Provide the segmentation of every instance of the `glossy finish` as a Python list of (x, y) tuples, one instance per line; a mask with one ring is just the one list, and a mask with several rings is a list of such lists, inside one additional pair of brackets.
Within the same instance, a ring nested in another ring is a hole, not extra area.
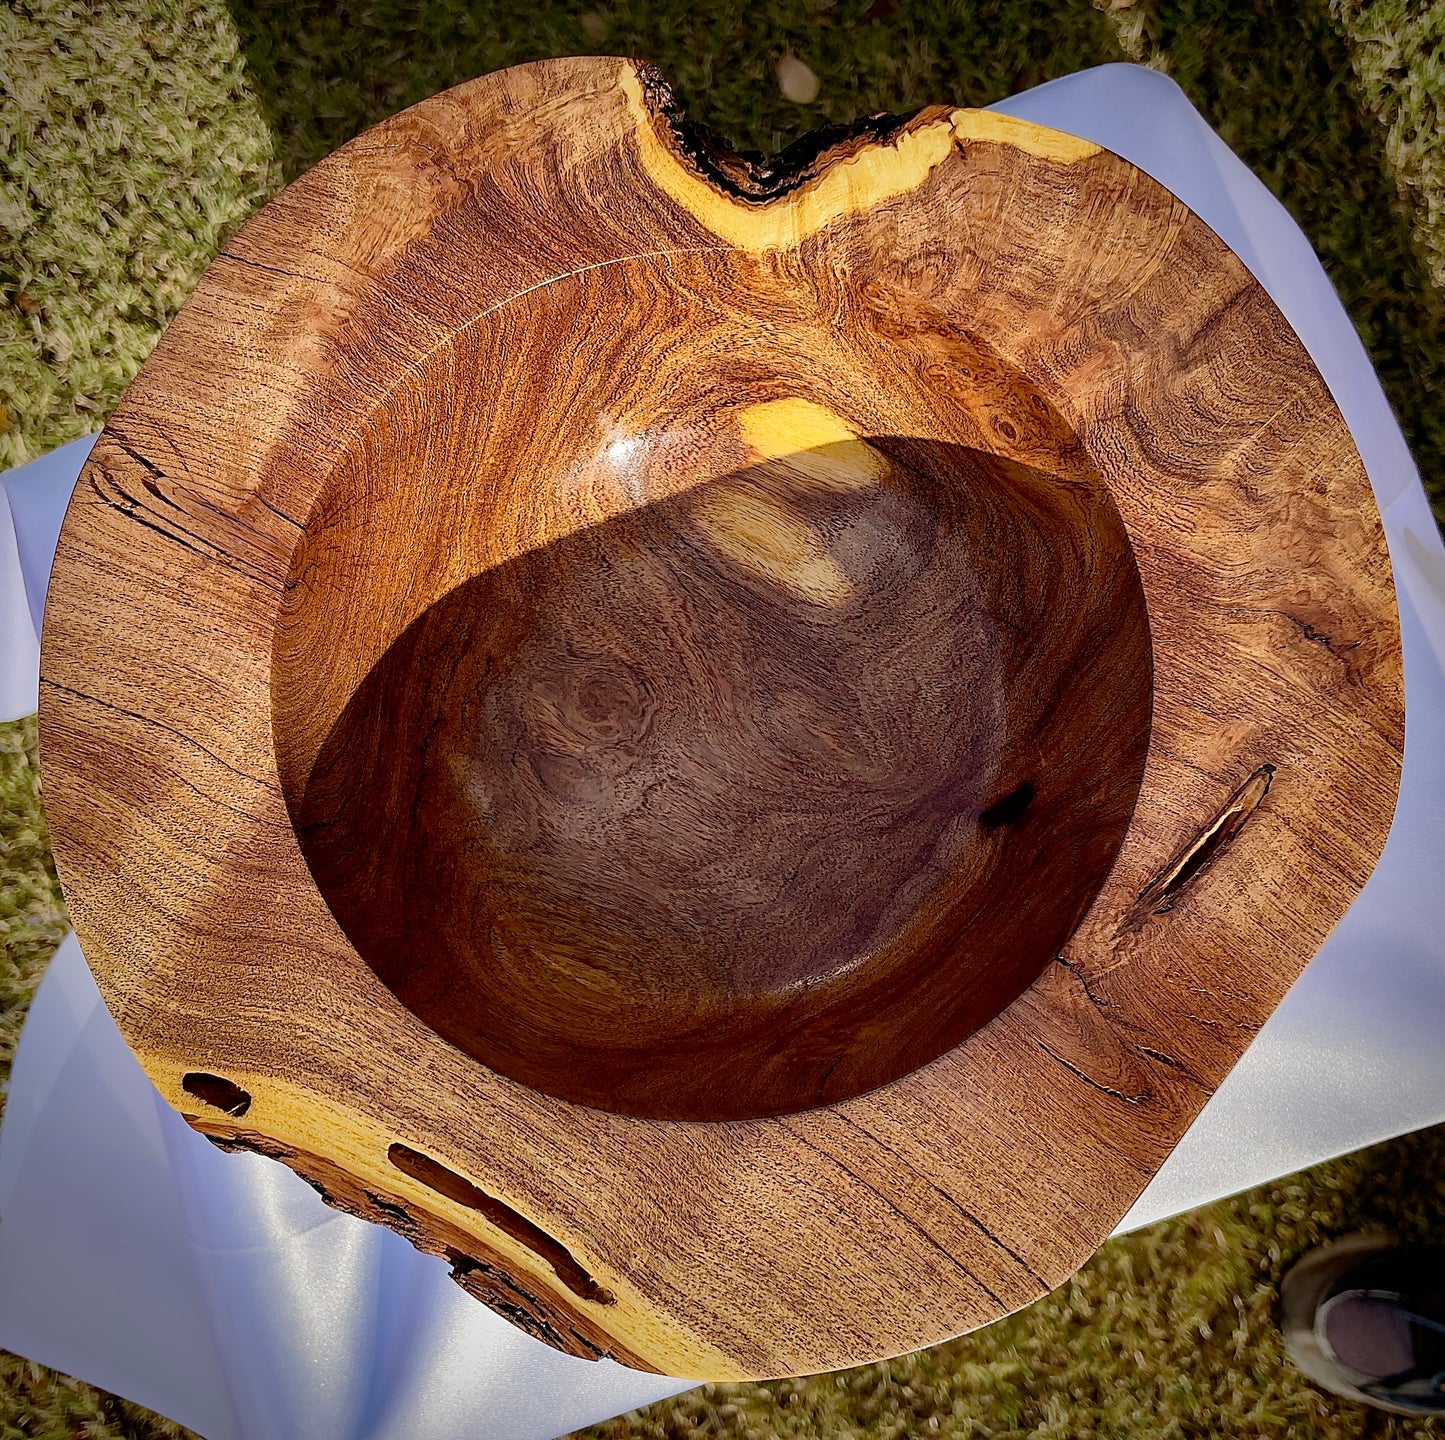
[[(313, 876), (352, 943), (401, 1001), (446, 1039), (495, 1069), (567, 1100), (638, 1115), (718, 1121), (806, 1109), (872, 1089), (935, 1058), (1001, 1010), (1052, 961), (1096, 893), (1126, 831), (1147, 753), (1151, 665), (1143, 594), (1120, 520), (1100, 481), (1050, 475), (957, 445), (880, 437), (822, 445), (712, 479), (689, 476), (660, 443), (631, 453), (634, 483), (677, 492), (527, 551), (449, 590), (389, 645), (333, 724), (292, 813)], [(357, 522), (349, 493), (333, 492), (310, 528), (324, 539), (297, 549), (296, 606), (329, 610), (338, 642), (347, 601), (313, 567), (331, 525)], [(457, 459), (458, 503), (487, 508), (493, 465)], [(585, 462), (558, 453), (555, 473), (575, 477)], [(277, 679), (306, 691), (305, 670)]]
[[(772, 170), (748, 165), (684, 126), (653, 71), (596, 58), (519, 67), (431, 99), (342, 148), (259, 213), (221, 254), (106, 428), (78, 485), (56, 558), (42, 657), (41, 736), (48, 816), (72, 916), (109, 1007), (163, 1095), (217, 1142), (281, 1159), (345, 1207), (446, 1258), (459, 1284), (556, 1347), (683, 1376), (779, 1375), (840, 1367), (937, 1341), (1029, 1303), (1083, 1262), (1128, 1208), (1372, 871), (1398, 784), (1403, 696), (1394, 594), (1378, 513), (1348, 432), (1300, 341), (1222, 241), (1146, 175), (1092, 144), (994, 114), (941, 108), (824, 137)], [(710, 1005), (734, 1038), (672, 1088), (658, 1059)], [(638, 1114), (563, 1099), (566, 1048), (614, 1062), (603, 1091)], [(778, 1062), (766, 1053), (764, 1017), (792, 993), (838, 1078), (780, 1021)], [(1016, 886), (1010, 951), (995, 886), (965, 873), (974, 857)], [(627, 804), (660, 777), (687, 824)], [(672, 1094), (744, 1119), (658, 1119)], [(579, 1035), (573, 1001), (589, 973), (611, 979)], [(431, 715), (445, 766), (405, 740), (415, 714)], [(868, 1068), (870, 1024), (910, 1052)], [(436, 942), (404, 958), (396, 907)], [(354, 867), (368, 867), (390, 899), (358, 893)], [(525, 957), (498, 959), (496, 917)], [(854, 976), (866, 1003), (829, 1009)], [(488, 931), (466, 941), (464, 896)], [(786, 1048), (808, 1077), (788, 1095)]]

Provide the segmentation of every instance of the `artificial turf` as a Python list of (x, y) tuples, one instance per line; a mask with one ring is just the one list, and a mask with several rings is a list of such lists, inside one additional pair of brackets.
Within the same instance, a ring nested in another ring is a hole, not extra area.
[[(0, 9), (0, 468), (98, 427), (226, 235), (285, 181), (369, 122), (452, 83), (506, 64), (558, 53), (632, 53), (659, 63), (693, 113), (742, 146), (772, 151), (821, 121), (945, 100), (977, 105), (1094, 63), (1131, 58), (1166, 70), (1303, 224), (1361, 331), (1438, 507), (1445, 514), (1445, 411), (1437, 402), (1445, 344), (1445, 3), (1204, 0), (1095, 6), (1022, 0), (784, 0), (764, 8), (720, 1), (402, 4), (391, 0), (226, 5), (220, 0), (37, 0)], [(1024, 1312), (974, 1335), (890, 1363), (802, 1381), (710, 1387), (588, 1431), (593, 1437), (756, 1436), (1404, 1436), (1434, 1429), (1319, 1395), (1283, 1361), (1273, 1321), (1277, 1279), (1291, 1259), (1318, 1241), (1359, 1225), (1445, 1237), (1445, 1133), (1435, 1130), (1362, 1153), (1109, 1243), (1075, 1280)], [(25, 1005), (65, 924), (44, 835), (31, 720), (0, 728), (0, 1078), (4, 1077)], [(21, 1359), (0, 1356), (0, 1437), (174, 1437), (177, 1427)], [(781, 95), (773, 67), (791, 52), (819, 75), (817, 100), (800, 106)]]

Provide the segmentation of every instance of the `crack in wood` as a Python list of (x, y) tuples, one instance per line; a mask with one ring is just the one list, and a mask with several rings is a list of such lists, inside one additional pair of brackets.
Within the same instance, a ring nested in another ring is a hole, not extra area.
[(253, 495), (257, 502), (279, 519), (292, 526), (304, 534), (305, 526), (258, 494)]
[(1025, 1257), (992, 1231), (976, 1214), (939, 1186), (936, 1180), (921, 1171), (896, 1149), (884, 1142), (882, 1138), (855, 1119), (838, 1110), (837, 1117), (879, 1147), (884, 1155), (900, 1164), (942, 1198), (991, 1243), (1016, 1263), (1029, 1279), (1046, 1289), (1052, 1288), (1051, 1283), (1033, 1269)]
[(1295, 628), (1306, 641), (1320, 646), (1339, 659), (1360, 648), (1364, 643), (1362, 639), (1341, 641), (1289, 610), (1272, 606), (1252, 606), (1235, 604), (1225, 607), (1237, 613), (1276, 617), (1287, 622)]
[(1174, 1057), (1149, 1045), (1137, 1044), (1132, 1048), (1140, 1055), (1178, 1072), (1195, 1084), (1204, 1087), (1204, 1082), (1192, 1069)]
[(1068, 959), (1063, 955), (1056, 956), (1056, 962), (1072, 975), (1079, 985), (1088, 1001), (1098, 1010), (1103, 1011), (1109, 1008), (1107, 1001), (1093, 991), (1081, 965)]
[(906, 1212), (893, 1200), (851, 1167), (833, 1151), (817, 1144), (792, 1126), (787, 1126), (788, 1130), (809, 1149), (824, 1157), (868, 1193), (875, 1197), (928, 1245), (979, 1287), (992, 1302), (1007, 1311), (1007, 1305), (974, 1271), (960, 1260), (921, 1224)]
[(157, 479), (150, 475), (143, 477), (142, 483), (147, 492), (172, 508), (185, 513), (182, 507), (162, 490)]
[(143, 715), (116, 703), (60, 683), (42, 673), (41, 684), (62, 693), (91, 703), (103, 709), (132, 719), (146, 726), (153, 726), (192, 747), (221, 767), (259, 789), (270, 792), (272, 788), (264, 782), (230, 764), (191, 736), (154, 717)]
[(1267, 763), (1260, 766), (1236, 790), (1218, 813), (1195, 839), (1177, 853), (1154, 880), (1139, 893), (1137, 901), (1126, 914), (1115, 931), (1115, 938), (1138, 931), (1150, 919), (1173, 909), (1185, 891), (1220, 858), (1233, 843), (1268, 794), (1277, 767)]
[[(284, 582), (225, 550), (211, 540), (195, 534), (173, 521), (170, 528), (149, 517), (153, 513), (138, 499), (125, 490), (114, 475), (105, 470), (102, 462), (98, 469), (120, 498), (107, 494), (94, 475), (89, 478), (90, 489), (103, 503), (145, 528), (169, 540), (202, 559), (216, 562), (237, 574), (278, 594), (282, 592)], [(165, 478), (164, 474), (135, 453), (122, 446), (127, 454), (151, 471), (152, 475)], [(150, 482), (144, 482), (153, 494), (160, 494)], [(189, 513), (168, 500), (182, 514)]]
[[(159, 482), (171, 478), (142, 453), (126, 435), (112, 426), (107, 433), (120, 449), (147, 472), (142, 481), (144, 489), (163, 504), (190, 518), (190, 513), (185, 506), (164, 491)], [(182, 495), (226, 523), (238, 526), (256, 536), (264, 547), (274, 544), (273, 537), (237, 513), (220, 505), (202, 492), (182, 488)], [(303, 526), (257, 494), (248, 494), (244, 499), (252, 499), (277, 518), (303, 532)], [(122, 494), (126, 494), (105, 469), (103, 460), (97, 462), (104, 476)], [(212, 540), (181, 530), (201, 543), (210, 544), (224, 555), (229, 553), (214, 545)], [(166, 435), (167, 444), (180, 456), (174, 441)], [(92, 489), (109, 503), (92, 478)]]
[(254, 270), (274, 275), (280, 278), (319, 284), (326, 283), (304, 273), (290, 271), (283, 268), (262, 263), (231, 250), (222, 253), (219, 258), (224, 262), (235, 263)]
[(134, 448), (122, 434), (111, 427), (109, 436), (122, 451), (151, 475), (156, 478), (165, 478), (164, 472), (138, 450)]
[(1153, 1099), (1152, 1092), (1147, 1088), (1131, 1095), (1096, 1079), (1053, 1049), (1045, 1042), (1035, 1037), (1035, 1043), (1054, 1060), (1091, 1087), (1103, 1093), (1119, 1099), (1133, 1107)]
[(819, 1081), (816, 1094), (818, 1104), (821, 1105), (825, 1103), (826, 1088), (829, 1081), (843, 1059), (846, 1051), (841, 1048)]
[(1313, 625), (1288, 612), (1279, 612), (1287, 619), (1297, 626), (1306, 640), (1321, 645), (1333, 654), (1343, 654), (1358, 648), (1363, 642), (1359, 640), (1343, 643), (1337, 642), (1329, 635), (1316, 629)]

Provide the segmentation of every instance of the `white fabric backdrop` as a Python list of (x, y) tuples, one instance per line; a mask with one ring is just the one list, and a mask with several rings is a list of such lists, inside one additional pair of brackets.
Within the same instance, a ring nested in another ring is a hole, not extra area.
[[(150, 1087), (104, 1009), (72, 935), (51, 965), (21, 1037), (0, 1144), (0, 1345), (160, 1410), (214, 1440), (539, 1440), (687, 1387), (683, 1383), (565, 1358), (514, 1330), (452, 1285), (441, 1262), (420, 1255), (393, 1233), (330, 1210), (288, 1170), (255, 1156), (224, 1156), (188, 1129)], [(1171, 81), (1135, 66), (1106, 66), (1043, 86), (995, 107), (1096, 140), (1149, 171), (1214, 227), (1268, 288), (1313, 355), (1352, 429), (1382, 508), (1400, 595), (1408, 706), (1404, 789), (1386, 853), (1364, 893), (1120, 1227), (1129, 1228), (1373, 1141), (1445, 1119), (1445, 888), (1438, 882), (1445, 855), (1445, 554), (1407, 449), (1358, 339), (1309, 246), (1282, 208), (1210, 130)], [(81, 441), (0, 479), (0, 719), (30, 712), (35, 702), (35, 628), (63, 506), (90, 442)]]

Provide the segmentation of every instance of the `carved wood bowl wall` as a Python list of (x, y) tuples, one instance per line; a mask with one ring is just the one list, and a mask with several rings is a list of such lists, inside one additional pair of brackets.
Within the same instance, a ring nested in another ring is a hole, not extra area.
[[(1144, 598), (1119, 514), (1062, 417), (1011, 365), (979, 349), (971, 401), (1037, 444), (1032, 465), (978, 449), (974, 428), (939, 417), (876, 315), (896, 311), (885, 292), (852, 308), (843, 327), (805, 295), (782, 306), (765, 266), (639, 262), (529, 296), (503, 327), (476, 327), (427, 358), (422, 374), (373, 410), (307, 518), (277, 625), (271, 696), (280, 775), (310, 872), (353, 946), (406, 1008), (469, 1056), (547, 1093), (609, 1110), (674, 1119), (727, 1120), (801, 1110), (873, 1089), (942, 1054), (1005, 1007), (1052, 961), (1092, 900), (1122, 843), (1143, 772), (1150, 718), (1150, 655)], [(587, 349), (591, 364), (561, 378), (547, 358)], [(447, 590), (462, 536), (470, 577)], [(499, 414), (492, 377), (516, 376)]]
[(119, 1024), (164, 1095), (217, 1144), (274, 1155), (341, 1204), (446, 1257), (464, 1287), (554, 1346), (685, 1376), (780, 1375), (840, 1366), (937, 1341), (1025, 1304), (1074, 1270), (1116, 1223), (1371, 872), (1393, 810), (1402, 735), (1398, 623), (1379, 518), (1349, 433), (1297, 338), (1235, 256), (1156, 182), (1091, 144), (992, 114), (939, 108), (816, 137), (769, 168), (746, 164), (685, 123), (655, 73), (621, 60), (526, 65), (437, 96), (348, 144), (264, 208), (222, 253), (101, 436), (68, 515), (53, 577), (42, 664), (42, 758), (57, 859), (84, 950)]

